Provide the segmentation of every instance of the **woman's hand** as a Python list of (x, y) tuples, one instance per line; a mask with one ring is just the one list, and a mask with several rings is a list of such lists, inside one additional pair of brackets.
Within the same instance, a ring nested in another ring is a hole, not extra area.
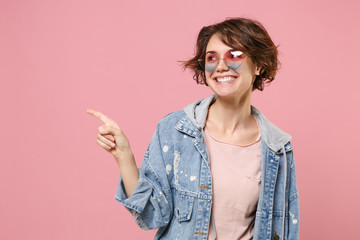
[(124, 154), (128, 156), (131, 151), (129, 142), (127, 138), (123, 133), (118, 124), (113, 120), (109, 118), (101, 112), (93, 110), (88, 108), (86, 112), (92, 115), (101, 120), (105, 124), (98, 128), (99, 133), (97, 136), (97, 143), (107, 151), (113, 155), (118, 163)]

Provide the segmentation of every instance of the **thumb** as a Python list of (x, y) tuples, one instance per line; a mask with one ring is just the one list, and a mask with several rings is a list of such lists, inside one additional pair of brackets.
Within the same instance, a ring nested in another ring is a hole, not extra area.
[(122, 130), (118, 129), (108, 126), (104, 125), (100, 127), (99, 126), (98, 130), (100, 134), (111, 134), (115, 135), (120, 133), (121, 131)]

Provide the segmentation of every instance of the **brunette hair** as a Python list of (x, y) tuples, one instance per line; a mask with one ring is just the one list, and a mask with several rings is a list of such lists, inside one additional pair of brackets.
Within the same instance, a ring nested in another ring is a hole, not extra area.
[(243, 18), (227, 18), (225, 21), (215, 24), (203, 27), (199, 33), (196, 44), (195, 56), (187, 61), (180, 61), (183, 67), (183, 70), (190, 69), (194, 72), (193, 79), (199, 84), (204, 84), (208, 86), (206, 82), (205, 73), (199, 62), (199, 61), (205, 58), (206, 48), (210, 38), (213, 34), (218, 34), (221, 40), (227, 45), (233, 48), (241, 51), (248, 55), (254, 63), (261, 68), (259, 75), (256, 76), (253, 86), (253, 90), (257, 89), (261, 91), (264, 89), (264, 83), (269, 83), (274, 80), (279, 64), (277, 46), (275, 46), (269, 35), (263, 25), (259, 22), (255, 20)]

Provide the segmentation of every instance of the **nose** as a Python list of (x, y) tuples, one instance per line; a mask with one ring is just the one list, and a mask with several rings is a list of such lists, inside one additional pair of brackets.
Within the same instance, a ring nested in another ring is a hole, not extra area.
[(216, 71), (220, 72), (229, 70), (229, 68), (225, 63), (224, 59), (223, 58), (219, 59), (218, 66), (217, 64)]

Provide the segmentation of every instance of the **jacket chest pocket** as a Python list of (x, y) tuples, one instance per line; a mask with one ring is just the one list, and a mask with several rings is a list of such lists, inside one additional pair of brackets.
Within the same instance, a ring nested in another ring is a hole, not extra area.
[(190, 196), (177, 192), (176, 191), (175, 198), (175, 214), (178, 221), (181, 222), (190, 220), (192, 214), (194, 202), (194, 197)]

